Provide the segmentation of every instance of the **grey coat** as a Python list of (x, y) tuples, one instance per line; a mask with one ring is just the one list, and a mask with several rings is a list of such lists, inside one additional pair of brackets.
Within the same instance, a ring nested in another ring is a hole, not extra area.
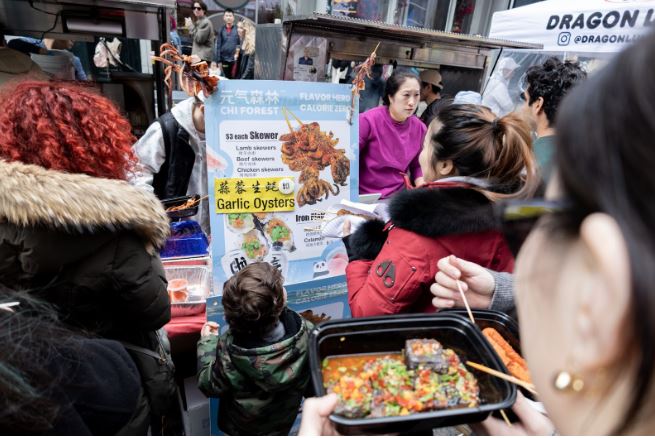
[(199, 18), (192, 26), (190, 30), (193, 39), (192, 54), (198, 56), (203, 60), (210, 62), (213, 61), (213, 49), (215, 37), (214, 32), (213, 25), (207, 17), (204, 16)]

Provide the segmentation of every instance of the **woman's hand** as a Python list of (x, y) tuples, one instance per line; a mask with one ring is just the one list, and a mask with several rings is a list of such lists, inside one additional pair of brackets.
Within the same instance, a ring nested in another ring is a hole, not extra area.
[(184, 27), (187, 29), (190, 29), (192, 26), (192, 18), (190, 17), (185, 17)]
[(329, 419), (329, 415), (334, 411), (338, 400), (336, 394), (331, 393), (325, 396), (316, 398), (316, 397), (306, 399), (303, 406), (300, 429), (298, 435), (301, 436), (331, 436), (338, 435), (333, 424)]
[(489, 271), (479, 265), (456, 257), (452, 255), (441, 259), (437, 263), (439, 270), (435, 277), (436, 283), (431, 284), (430, 291), (435, 297), (432, 301), (433, 305), (438, 308), (465, 307), (456, 282), (459, 281), (463, 292), (465, 292), (469, 305), (473, 308), (486, 309), (490, 306), (495, 287), (495, 280)]
[(345, 219), (342, 226), (342, 237), (344, 238), (350, 235), (351, 233), (352, 226), (350, 221), (349, 219)]
[(415, 180), (415, 186), (416, 188), (420, 188), (422, 186), (426, 185), (426, 181), (425, 181), (424, 177), (420, 177)]
[(207, 321), (203, 326), (200, 333), (203, 338), (211, 336), (218, 336), (220, 332), (220, 327), (218, 323), (210, 321)]
[(483, 422), (473, 427), (476, 434), (486, 434), (495, 436), (500, 435), (507, 436), (526, 435), (547, 436), (556, 435), (556, 430), (550, 419), (532, 407), (524, 396), (519, 392), (517, 396), (517, 400), (512, 409), (521, 421), (510, 426), (503, 421), (495, 418), (489, 417)]

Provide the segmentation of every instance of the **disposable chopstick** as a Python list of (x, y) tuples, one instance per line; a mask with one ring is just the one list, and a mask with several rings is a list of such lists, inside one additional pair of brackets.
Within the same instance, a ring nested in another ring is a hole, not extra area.
[(532, 384), (524, 381), (515, 377), (498, 371), (477, 363), (469, 361), (465, 364), (480, 371), (482, 371), (494, 376), (505, 380), (515, 384), (522, 387), (535, 395), (538, 395)]
[(470, 319), (473, 324), (475, 324), (475, 320), (472, 313), (471, 309), (469, 305), (466, 297), (463, 291), (459, 280), (455, 280), (459, 291), (464, 303)]
[(499, 411), (506, 424), (511, 427), (512, 425), (507, 416), (504, 410), (502, 409), (499, 410)]

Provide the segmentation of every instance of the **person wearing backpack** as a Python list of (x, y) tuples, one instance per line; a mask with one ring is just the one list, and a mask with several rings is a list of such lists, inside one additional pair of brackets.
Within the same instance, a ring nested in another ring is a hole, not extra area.
[[(207, 195), (207, 179), (204, 108), (203, 94), (180, 102), (151, 125), (140, 139), (132, 146), (139, 163), (130, 181), (134, 185), (152, 192), (161, 200), (186, 195)], [(203, 199), (198, 213), (195, 218), (205, 232), (209, 235), (209, 209), (207, 200)]]

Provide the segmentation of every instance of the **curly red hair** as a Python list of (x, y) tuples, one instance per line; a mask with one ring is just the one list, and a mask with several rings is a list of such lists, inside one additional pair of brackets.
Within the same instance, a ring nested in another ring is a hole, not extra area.
[(50, 169), (114, 179), (126, 179), (137, 161), (131, 147), (137, 139), (132, 135), (130, 124), (120, 113), (111, 101), (88, 88), (68, 84), (49, 82), (25, 81), (11, 87), (4, 88), (0, 94), (0, 159), (37, 165)]

